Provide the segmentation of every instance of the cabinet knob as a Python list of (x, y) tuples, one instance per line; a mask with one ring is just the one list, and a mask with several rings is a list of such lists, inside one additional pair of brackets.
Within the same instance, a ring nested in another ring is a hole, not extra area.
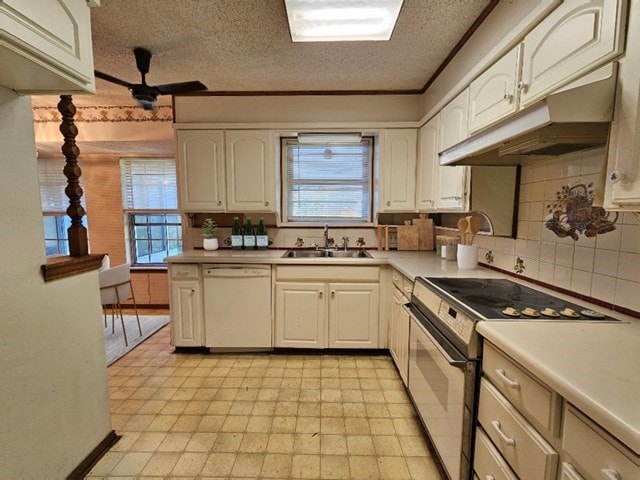
[(320, 298), (322, 298), (323, 294), (323, 291), (319, 291), (318, 293)]
[(331, 292), (331, 296), (334, 297), (335, 297), (336, 291), (334, 290), (332, 291)]
[(217, 205), (222, 205), (222, 201), (220, 200), (218, 200), (217, 203)]
[(192, 294), (195, 293), (195, 289), (192, 288), (191, 291)]
[(390, 201), (386, 201), (386, 205), (389, 206), (391, 206), (391, 202)]
[(615, 170), (609, 174), (609, 180), (614, 184), (624, 181), (626, 179), (626, 175), (625, 173), (618, 170)]
[(601, 470), (602, 477), (607, 480), (621, 480), (621, 475), (615, 470), (610, 468), (606, 468)]
[(513, 100), (513, 95), (509, 94), (510, 93), (505, 93), (503, 97), (503, 101), (504, 100), (509, 103), (511, 103)]
[(525, 91), (528, 87), (528, 86), (525, 82), (521, 81), (517, 83), (517, 86), (518, 90), (523, 91)]
[(265, 206), (269, 206), (269, 202), (267, 201), (265, 201)]

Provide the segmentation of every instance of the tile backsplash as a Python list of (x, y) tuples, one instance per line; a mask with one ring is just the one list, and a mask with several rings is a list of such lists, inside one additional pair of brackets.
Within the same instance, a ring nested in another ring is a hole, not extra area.
[(600, 170), (605, 160), (604, 148), (568, 154), (552, 159), (529, 160), (522, 168), (516, 239), (482, 236), (478, 237), (479, 261), (522, 276), (640, 312), (640, 226), (636, 217), (629, 213), (608, 213), (591, 206), (590, 202), (597, 193)]

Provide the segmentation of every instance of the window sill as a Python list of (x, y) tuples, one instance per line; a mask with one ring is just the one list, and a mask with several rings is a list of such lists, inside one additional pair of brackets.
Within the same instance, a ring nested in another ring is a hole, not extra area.
[(105, 254), (96, 254), (77, 257), (63, 256), (53, 256), (47, 258), (47, 264), (41, 266), (42, 272), (45, 282), (47, 282), (73, 276), (100, 268)]

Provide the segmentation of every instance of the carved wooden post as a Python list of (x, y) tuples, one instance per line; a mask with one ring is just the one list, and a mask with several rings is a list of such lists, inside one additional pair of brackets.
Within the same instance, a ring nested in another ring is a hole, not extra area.
[(71, 225), (68, 230), (69, 248), (70, 256), (75, 257), (88, 255), (88, 247), (87, 232), (82, 223), (82, 218), (86, 213), (80, 202), (83, 192), (79, 180), (82, 172), (77, 159), (80, 152), (75, 141), (78, 131), (74, 123), (76, 109), (72, 102), (72, 95), (62, 95), (57, 107), (62, 116), (62, 122), (60, 126), (60, 131), (64, 137), (64, 143), (61, 150), (66, 159), (66, 163), (63, 172), (69, 181), (64, 193), (69, 197), (69, 206), (66, 211), (71, 219)]

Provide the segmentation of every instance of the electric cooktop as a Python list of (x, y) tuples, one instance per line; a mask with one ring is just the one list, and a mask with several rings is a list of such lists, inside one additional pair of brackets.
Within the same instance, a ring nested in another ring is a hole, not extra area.
[(561, 320), (604, 321), (619, 321), (602, 313), (533, 289), (506, 279), (456, 278), (423, 277), (425, 286), (430, 284), (444, 292), (463, 306), (475, 312), (485, 319)]

